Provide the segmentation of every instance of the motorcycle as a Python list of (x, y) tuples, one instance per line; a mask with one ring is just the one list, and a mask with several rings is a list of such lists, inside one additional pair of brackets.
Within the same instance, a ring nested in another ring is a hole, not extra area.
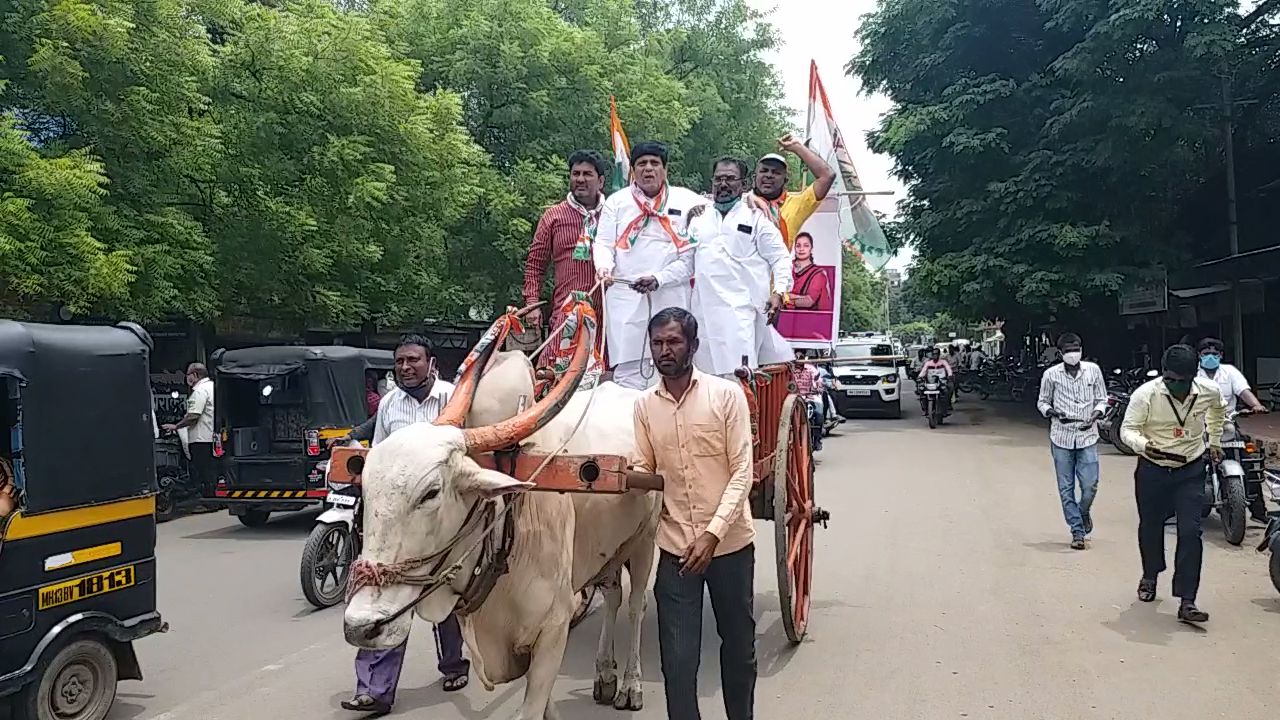
[(191, 475), (189, 461), (180, 438), (176, 433), (166, 433), (154, 441), (154, 453), (157, 487), (155, 516), (157, 522), (167, 522), (175, 517), (181, 506), (201, 500), (201, 490)]
[(943, 423), (947, 412), (949, 390), (945, 372), (938, 370), (928, 370), (923, 384), (919, 387), (921, 410), (928, 420), (929, 426), (932, 429)]
[(821, 413), (822, 418), (821, 427), (823, 436), (830, 436), (836, 426), (845, 422), (845, 418), (836, 411), (836, 404), (833, 397), (834, 387), (834, 379), (829, 373), (823, 372), (822, 377), (824, 388), (824, 393), (819, 403), (823, 409)]
[[(1261, 542), (1257, 548), (1257, 552), (1270, 551), (1269, 572), (1272, 583), (1276, 590), (1280, 593), (1280, 509), (1268, 512), (1268, 523)], [(1273, 501), (1280, 508), (1280, 473), (1264, 469), (1264, 476), (1270, 488)]]
[(1124, 371), (1115, 367), (1107, 381), (1108, 389), (1107, 407), (1098, 424), (1100, 438), (1116, 447), (1123, 454), (1133, 456), (1137, 453), (1124, 441), (1119, 428), (1126, 413), (1132, 391), (1146, 381), (1159, 375), (1158, 371), (1154, 370), (1143, 371), (1139, 369)]
[(324, 501), (325, 509), (317, 519), (304, 546), (300, 566), (300, 579), (304, 596), (314, 607), (322, 609), (338, 604), (344, 597), (348, 582), (351, 564), (359, 555), (362, 544), (361, 511), (361, 485), (331, 483), (328, 479), (328, 466), (326, 462), (324, 469), (328, 492)]
[(1262, 458), (1255, 445), (1239, 432), (1235, 419), (1250, 414), (1250, 410), (1239, 410), (1228, 413), (1223, 426), (1221, 441), (1224, 457), (1219, 461), (1209, 460), (1205, 488), (1206, 505), (1203, 511), (1204, 515), (1216, 509), (1221, 519), (1226, 539), (1232, 545), (1240, 545), (1244, 539), (1249, 508), (1254, 502), (1261, 502), (1263, 477)]

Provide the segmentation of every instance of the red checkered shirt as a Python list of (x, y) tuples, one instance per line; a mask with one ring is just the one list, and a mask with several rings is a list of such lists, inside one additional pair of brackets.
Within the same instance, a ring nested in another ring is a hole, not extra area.
[[(550, 311), (543, 314), (550, 318), (549, 328), (554, 329), (563, 318), (560, 309), (571, 292), (590, 290), (596, 283), (594, 261), (589, 257), (584, 260), (575, 260), (572, 254), (583, 229), (583, 216), (566, 201), (561, 201), (545, 211), (536, 228), (527, 259), (524, 273), (523, 296), (528, 305), (541, 300), (548, 265), (552, 263), (554, 270), (554, 282)], [(598, 313), (602, 306), (601, 293), (597, 291), (592, 296), (592, 302)], [(597, 342), (602, 340), (604, 332), (602, 327)]]

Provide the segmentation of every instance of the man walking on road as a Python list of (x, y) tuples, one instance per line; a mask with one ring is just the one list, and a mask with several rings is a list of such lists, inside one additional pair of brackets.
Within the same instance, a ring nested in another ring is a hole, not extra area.
[[(1100, 368), (1092, 362), (1082, 361), (1082, 345), (1080, 337), (1072, 332), (1060, 335), (1057, 346), (1064, 361), (1047, 369), (1042, 376), (1038, 404), (1039, 411), (1051, 421), (1050, 432), (1051, 449), (1063, 513), (1072, 535), (1071, 548), (1078, 550), (1086, 549), (1085, 539), (1094, 529), (1090, 512), (1099, 483), (1099, 464), (1096, 444), (1099, 438), (1096, 423), (1106, 410), (1107, 394), (1105, 380)], [(1079, 499), (1076, 495), (1077, 481), (1079, 485)]]
[(748, 404), (739, 383), (697, 371), (691, 362), (698, 348), (698, 323), (690, 313), (677, 307), (659, 311), (649, 324), (650, 346), (662, 382), (639, 397), (635, 404), (636, 466), (641, 472), (661, 474), (665, 480), (657, 543), (660, 553), (654, 588), (657, 603), (660, 652), (669, 720), (699, 720), (697, 680), (701, 651), (704, 585), (709, 593), (720, 639), (721, 680), (727, 720), (752, 720), (757, 669), (753, 607), (754, 526), (746, 505), (752, 478), (752, 445)]
[[(447, 403), (454, 388), (452, 384), (438, 379), (430, 341), (419, 335), (410, 334), (402, 337), (394, 353), (396, 386), (380, 402), (372, 434), (372, 444), (377, 445), (400, 428), (416, 423), (433, 421)], [(389, 713), (393, 706), (407, 646), (407, 639), (400, 646), (386, 650), (359, 650), (355, 659), (356, 689), (353, 699), (340, 703), (344, 709), (380, 716)], [(457, 616), (451, 615), (434, 628), (439, 670), (444, 678), (444, 691), (456, 691), (465, 688), (468, 683), (470, 664), (463, 656), (463, 640)]]
[(1197, 377), (1198, 359), (1196, 352), (1188, 345), (1174, 345), (1166, 350), (1162, 359), (1163, 377), (1146, 382), (1134, 392), (1120, 430), (1123, 440), (1140, 455), (1135, 473), (1135, 491), (1139, 520), (1138, 538), (1143, 570), (1137, 593), (1139, 601), (1150, 602), (1156, 599), (1158, 574), (1166, 568), (1164, 546), (1164, 523), (1171, 509), (1176, 515), (1177, 541), (1174, 564), (1173, 595), (1182, 600), (1176, 617), (1184, 622), (1207, 622), (1209, 615), (1195, 605), (1201, 575), (1203, 548), (1201, 529), (1206, 452), (1221, 457), (1221, 435), (1226, 411), (1219, 389), (1213, 381)]

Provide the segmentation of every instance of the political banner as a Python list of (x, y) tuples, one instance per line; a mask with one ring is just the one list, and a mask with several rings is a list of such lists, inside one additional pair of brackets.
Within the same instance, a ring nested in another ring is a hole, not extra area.
[(828, 197), (798, 233), (793, 251), (793, 282), (789, 301), (779, 317), (778, 330), (793, 347), (805, 349), (829, 349), (838, 335), (842, 273), (842, 245), (840, 203), (835, 197)]

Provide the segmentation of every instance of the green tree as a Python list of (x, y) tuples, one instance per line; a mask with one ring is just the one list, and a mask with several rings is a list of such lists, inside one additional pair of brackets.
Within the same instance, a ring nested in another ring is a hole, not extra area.
[(842, 276), (840, 329), (846, 332), (863, 331), (881, 329), (885, 328), (884, 279), (872, 273), (853, 253), (845, 253), (842, 262)]
[(899, 0), (883, 3), (859, 30), (862, 48), (850, 65), (868, 90), (888, 93), (895, 106), (871, 137), (873, 149), (894, 155), (898, 172), (911, 188), (901, 218), (920, 256), (912, 277), (960, 314), (1059, 312), (1097, 302), (1158, 260), (1172, 265), (1185, 256), (1188, 239), (1176, 220), (1180, 201), (1202, 184), (1208, 149), (1216, 146), (1212, 112), (1197, 114), (1192, 108), (1217, 96), (1217, 71), (1232, 46), (1231, 2), (1206, 0), (1177, 4), (1132, 0), (1108, 5), (1078, 0), (1050, 3)]
[(92, 218), (101, 214), (107, 181), (99, 161), (83, 150), (73, 150), (58, 156), (42, 157), (19, 130), (11, 117), (0, 117), (0, 313), (22, 316), (35, 303), (64, 304), (75, 312), (84, 312), (95, 305), (126, 297), (133, 274), (125, 253), (108, 251), (95, 237)]

